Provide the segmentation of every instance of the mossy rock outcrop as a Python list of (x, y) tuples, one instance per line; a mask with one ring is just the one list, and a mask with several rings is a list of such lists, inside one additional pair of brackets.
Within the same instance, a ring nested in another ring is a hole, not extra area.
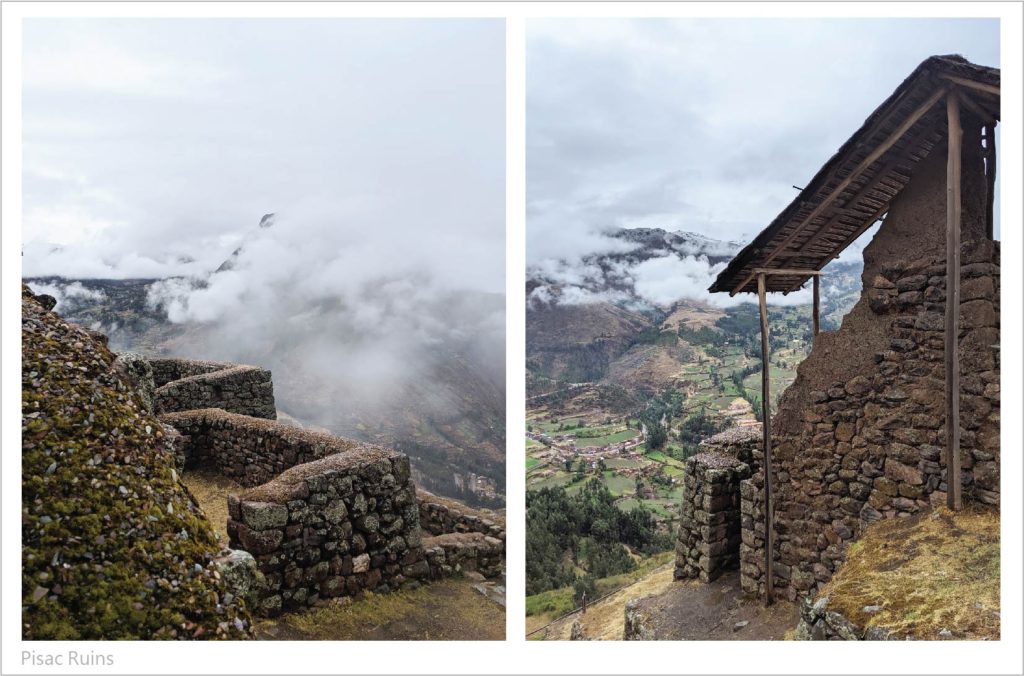
[(114, 367), (115, 357), (95, 333), (69, 324), (55, 315), (22, 285), (22, 530), (23, 638), (81, 640), (112, 639), (241, 639), (250, 637), (250, 618), (243, 601), (230, 594), (213, 561), (220, 548), (208, 521), (178, 478), (172, 441), (121, 370)]

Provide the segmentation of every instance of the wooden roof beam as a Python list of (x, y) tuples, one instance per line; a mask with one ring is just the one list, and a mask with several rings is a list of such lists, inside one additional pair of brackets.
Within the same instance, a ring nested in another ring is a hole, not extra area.
[(955, 91), (959, 102), (976, 115), (981, 120), (984, 125), (994, 125), (996, 121), (994, 116), (988, 111), (984, 109), (961, 89), (956, 89)]
[[(863, 224), (855, 231), (847, 237), (842, 247), (838, 247), (827, 257), (822, 265), (823, 268), (840, 254), (847, 246), (858, 239), (865, 231), (877, 222), (884, 219), (889, 207), (888, 203), (882, 207), (872, 215), (872, 217)], [(801, 287), (807, 280), (802, 278), (799, 283), (790, 288), (789, 293)]]
[[(894, 170), (901, 164), (910, 160), (917, 146), (909, 145), (903, 151), (893, 156), (877, 173), (874, 179), (867, 181), (855, 195), (845, 202), (845, 204), (855, 204), (887, 179)], [(841, 215), (850, 213), (844, 209), (834, 213), (831, 220), (823, 226), (810, 238), (792, 253), (802, 255), (827, 234), (838, 221)], [(918, 142), (928, 134), (927, 130), (918, 138)], [(884, 207), (888, 205), (891, 198), (880, 205)], [(858, 219), (864, 217), (858, 215)]]
[(755, 268), (754, 272), (756, 276), (761, 274), (768, 275), (791, 276), (816, 275), (820, 275), (824, 274), (820, 270), (806, 269), (780, 268)]
[[(895, 130), (850, 173), (801, 223), (788, 237), (761, 261), (762, 267), (769, 263), (783, 250), (789, 247), (803, 229), (835, 201), (861, 173), (877, 160), (903, 137), (935, 104), (946, 96), (950, 88), (938, 89), (906, 118), (902, 124)], [(751, 272), (739, 282), (729, 294), (734, 295), (756, 277), (756, 273)]]
[(1001, 96), (1000, 89), (1001, 87), (969, 79), (956, 76), (943, 74), (938, 77), (962, 86), (966, 87), (997, 96)]

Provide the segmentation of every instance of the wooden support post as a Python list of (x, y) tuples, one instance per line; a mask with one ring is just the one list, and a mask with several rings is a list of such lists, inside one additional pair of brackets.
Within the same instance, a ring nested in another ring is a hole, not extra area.
[(770, 366), (769, 329), (766, 299), (766, 274), (762, 271), (757, 277), (760, 313), (762, 352), (762, 421), (764, 464), (764, 500), (765, 534), (765, 606), (771, 605), (774, 597), (773, 580), (773, 565), (774, 539), (772, 495), (771, 442), (770, 407)]
[(961, 169), (962, 133), (958, 97), (951, 95), (946, 98), (948, 126), (947, 195), (945, 346), (945, 395), (947, 506), (952, 510), (958, 511), (962, 508), (961, 489), (960, 435), (959, 381), (959, 357), (958, 353), (959, 335), (960, 285)]
[(996, 183), (996, 156), (995, 123), (985, 126), (986, 152), (985, 165), (986, 169), (986, 235), (989, 240), (994, 239), (994, 194)]
[(813, 297), (812, 318), (813, 334), (816, 338), (819, 332), (820, 291), (820, 276), (813, 276)]

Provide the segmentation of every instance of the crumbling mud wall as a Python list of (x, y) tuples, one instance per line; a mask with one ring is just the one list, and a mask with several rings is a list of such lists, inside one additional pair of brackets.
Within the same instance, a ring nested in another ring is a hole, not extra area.
[(266, 581), (257, 611), (268, 616), (314, 604), (320, 599), (357, 595), (365, 591), (386, 592), (400, 587), (407, 579), (420, 580), (430, 577), (430, 567), (424, 557), (418, 509), (407, 456), (386, 448), (365, 447), (294, 467), (267, 483), (229, 498), (228, 534), (232, 546), (252, 553)]
[[(944, 342), (945, 260), (928, 256), (914, 260), (888, 263), (867, 283), (862, 303), (887, 325), (888, 344), (872, 355), (873, 368), (825, 388), (811, 392), (798, 429), (773, 429), (777, 547), (773, 568), (778, 592), (792, 599), (825, 583), (845, 559), (846, 545), (858, 538), (863, 526), (877, 519), (911, 515), (946, 500)], [(961, 394), (960, 401), (962, 485), (964, 498), (994, 505), (999, 503), (1000, 419), (999, 244), (986, 240), (966, 242), (962, 249), (960, 335)], [(749, 592), (764, 592), (763, 477), (759, 472), (741, 487), (743, 515), (755, 528), (741, 545), (742, 583)]]
[(161, 421), (174, 427), (183, 435), (182, 444), (186, 468), (201, 466), (213, 466), (220, 473), (250, 487), (269, 481), (289, 468), (337, 453), (345, 453), (367, 447), (362, 443), (331, 435), (286, 425), (265, 419), (231, 413), (215, 408), (204, 408), (160, 415)]
[(163, 413), (209, 408), (218, 408), (229, 412), (272, 420), (277, 419), (271, 371), (254, 366), (172, 358), (150, 359), (155, 387), (154, 400), (157, 411)]

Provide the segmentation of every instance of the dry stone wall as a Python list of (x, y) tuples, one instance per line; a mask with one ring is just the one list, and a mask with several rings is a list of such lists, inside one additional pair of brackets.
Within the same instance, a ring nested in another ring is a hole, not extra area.
[[(357, 597), (366, 591), (387, 592), (405, 584), (475, 571), (489, 578), (503, 574), (505, 539), (504, 523), (425, 492), (419, 497), (412, 482), (408, 457), (395, 451), (276, 422), (271, 372), (256, 367), (180, 359), (149, 359), (145, 370), (162, 424), (175, 431), (173, 447), (182, 468), (209, 467), (249, 488), (238, 495), (229, 496), (227, 528), (231, 547), (218, 563), (234, 591), (261, 615), (272, 616), (338, 597)], [(420, 523), (422, 516), (431, 536), (425, 543)], [(135, 364), (126, 360), (125, 370)]]
[[(786, 413), (799, 416), (799, 424), (773, 427), (776, 546), (773, 568), (777, 594), (792, 599), (812, 592), (829, 579), (844, 559), (847, 545), (858, 538), (863, 526), (878, 519), (911, 515), (945, 501), (944, 332), (945, 260), (930, 257), (909, 261), (885, 263), (867, 283), (862, 301), (887, 329), (887, 345), (874, 353), (874, 368), (810, 393), (807, 405)], [(999, 244), (988, 240), (965, 242), (962, 253), (961, 328), (959, 342), (961, 373), (961, 461), (964, 498), (990, 504), (999, 503), (1000, 415)], [(759, 472), (741, 484), (741, 506), (744, 530), (741, 548), (741, 579), (745, 591), (761, 594), (764, 590), (763, 475)]]
[(484, 514), (460, 504), (456, 504), (434, 495), (420, 488), (417, 492), (421, 525), (425, 532), (431, 535), (440, 535), (450, 533), (478, 533), (505, 541), (505, 525), (500, 519), (490, 518)]
[(232, 546), (246, 550), (254, 556), (265, 581), (257, 611), (268, 616), (314, 604), (320, 599), (358, 595), (365, 591), (386, 592), (400, 587), (406, 580), (421, 580), (430, 577), (430, 567), (425, 558), (414, 487), (411, 480), (408, 456), (388, 449), (366, 446), (293, 467), (270, 482), (229, 498), (228, 534)]
[(170, 358), (150, 359), (155, 387), (154, 400), (157, 411), (163, 413), (209, 408), (219, 408), (229, 412), (272, 420), (276, 418), (276, 412), (271, 371), (254, 366)]
[(289, 468), (337, 453), (345, 453), (363, 448), (365, 444), (327, 434), (285, 425), (270, 420), (231, 413), (215, 408), (161, 414), (160, 420), (176, 428), (183, 436), (182, 442), (186, 468), (200, 466), (212, 466), (224, 475), (250, 487), (269, 481)]
[(429, 565), (430, 577), (434, 579), (449, 577), (466, 572), (475, 571), (488, 578), (498, 577), (503, 573), (504, 563), (505, 541), (479, 532), (453, 532), (424, 538), (423, 543), (424, 554)]
[(751, 466), (735, 457), (719, 452), (704, 452), (690, 457), (686, 463), (680, 524), (676, 546), (675, 579), (698, 578), (703, 582), (709, 582), (719, 577), (725, 570), (736, 567), (739, 561), (740, 527), (740, 482), (750, 476)]

